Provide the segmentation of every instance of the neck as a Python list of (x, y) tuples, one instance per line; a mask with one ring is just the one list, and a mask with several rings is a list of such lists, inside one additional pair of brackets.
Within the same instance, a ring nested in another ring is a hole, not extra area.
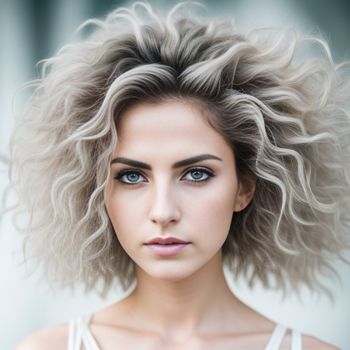
[(144, 329), (149, 329), (150, 327), (165, 338), (177, 341), (188, 338), (195, 334), (222, 332), (232, 327), (232, 308), (242, 311), (245, 307), (231, 292), (225, 279), (222, 264), (222, 257), (221, 252), (216, 255), (205, 265), (201, 269), (190, 275), (178, 280), (154, 278), (141, 269), (137, 269), (137, 286), (130, 296), (132, 310), (138, 310), (134, 318), (137, 324)]

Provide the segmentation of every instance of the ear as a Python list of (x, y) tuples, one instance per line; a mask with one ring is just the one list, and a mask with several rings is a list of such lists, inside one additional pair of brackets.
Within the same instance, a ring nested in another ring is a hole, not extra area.
[(253, 177), (246, 177), (243, 182), (240, 181), (238, 185), (238, 190), (235, 202), (234, 208), (234, 212), (239, 212), (246, 208), (252, 199), (254, 195), (256, 186), (256, 179)]

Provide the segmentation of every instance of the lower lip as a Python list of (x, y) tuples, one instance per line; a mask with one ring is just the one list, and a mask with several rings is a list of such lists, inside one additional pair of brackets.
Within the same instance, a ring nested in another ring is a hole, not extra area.
[(160, 256), (169, 256), (174, 255), (178, 253), (191, 243), (186, 243), (184, 244), (175, 244), (167, 245), (155, 244), (151, 244), (145, 245), (150, 249), (156, 254)]

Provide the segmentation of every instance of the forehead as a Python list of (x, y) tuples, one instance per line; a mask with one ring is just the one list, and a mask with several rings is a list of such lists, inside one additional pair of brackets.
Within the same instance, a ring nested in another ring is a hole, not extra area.
[(163, 125), (169, 125), (182, 128), (182, 131), (186, 130), (186, 127), (197, 128), (203, 127), (202, 123), (207, 123), (207, 119), (201, 111), (199, 104), (195, 104), (194, 102), (185, 100), (170, 100), (157, 103), (140, 102), (128, 108), (119, 116), (119, 125), (118, 130), (119, 134), (126, 130), (129, 131), (136, 129), (155, 129), (158, 125), (160, 129)]
[(208, 117), (204, 115), (201, 108), (193, 102), (173, 100), (157, 104), (143, 103), (136, 104), (125, 111), (120, 117), (118, 129), (118, 138), (115, 153), (128, 153), (128, 155), (149, 156), (153, 154), (166, 155), (170, 157), (174, 154), (178, 155), (180, 153), (186, 155), (196, 153), (231, 152), (231, 149), (221, 134), (216, 131), (208, 122)]

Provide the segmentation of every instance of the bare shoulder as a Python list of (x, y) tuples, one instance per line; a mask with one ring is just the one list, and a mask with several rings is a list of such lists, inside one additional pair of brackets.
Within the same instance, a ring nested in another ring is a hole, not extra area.
[(14, 350), (62, 350), (67, 349), (68, 341), (68, 330), (69, 328), (67, 323), (44, 328), (24, 338), (17, 346)]
[(320, 340), (312, 336), (304, 335), (303, 336), (303, 349), (308, 350), (339, 350), (341, 349), (333, 345)]

